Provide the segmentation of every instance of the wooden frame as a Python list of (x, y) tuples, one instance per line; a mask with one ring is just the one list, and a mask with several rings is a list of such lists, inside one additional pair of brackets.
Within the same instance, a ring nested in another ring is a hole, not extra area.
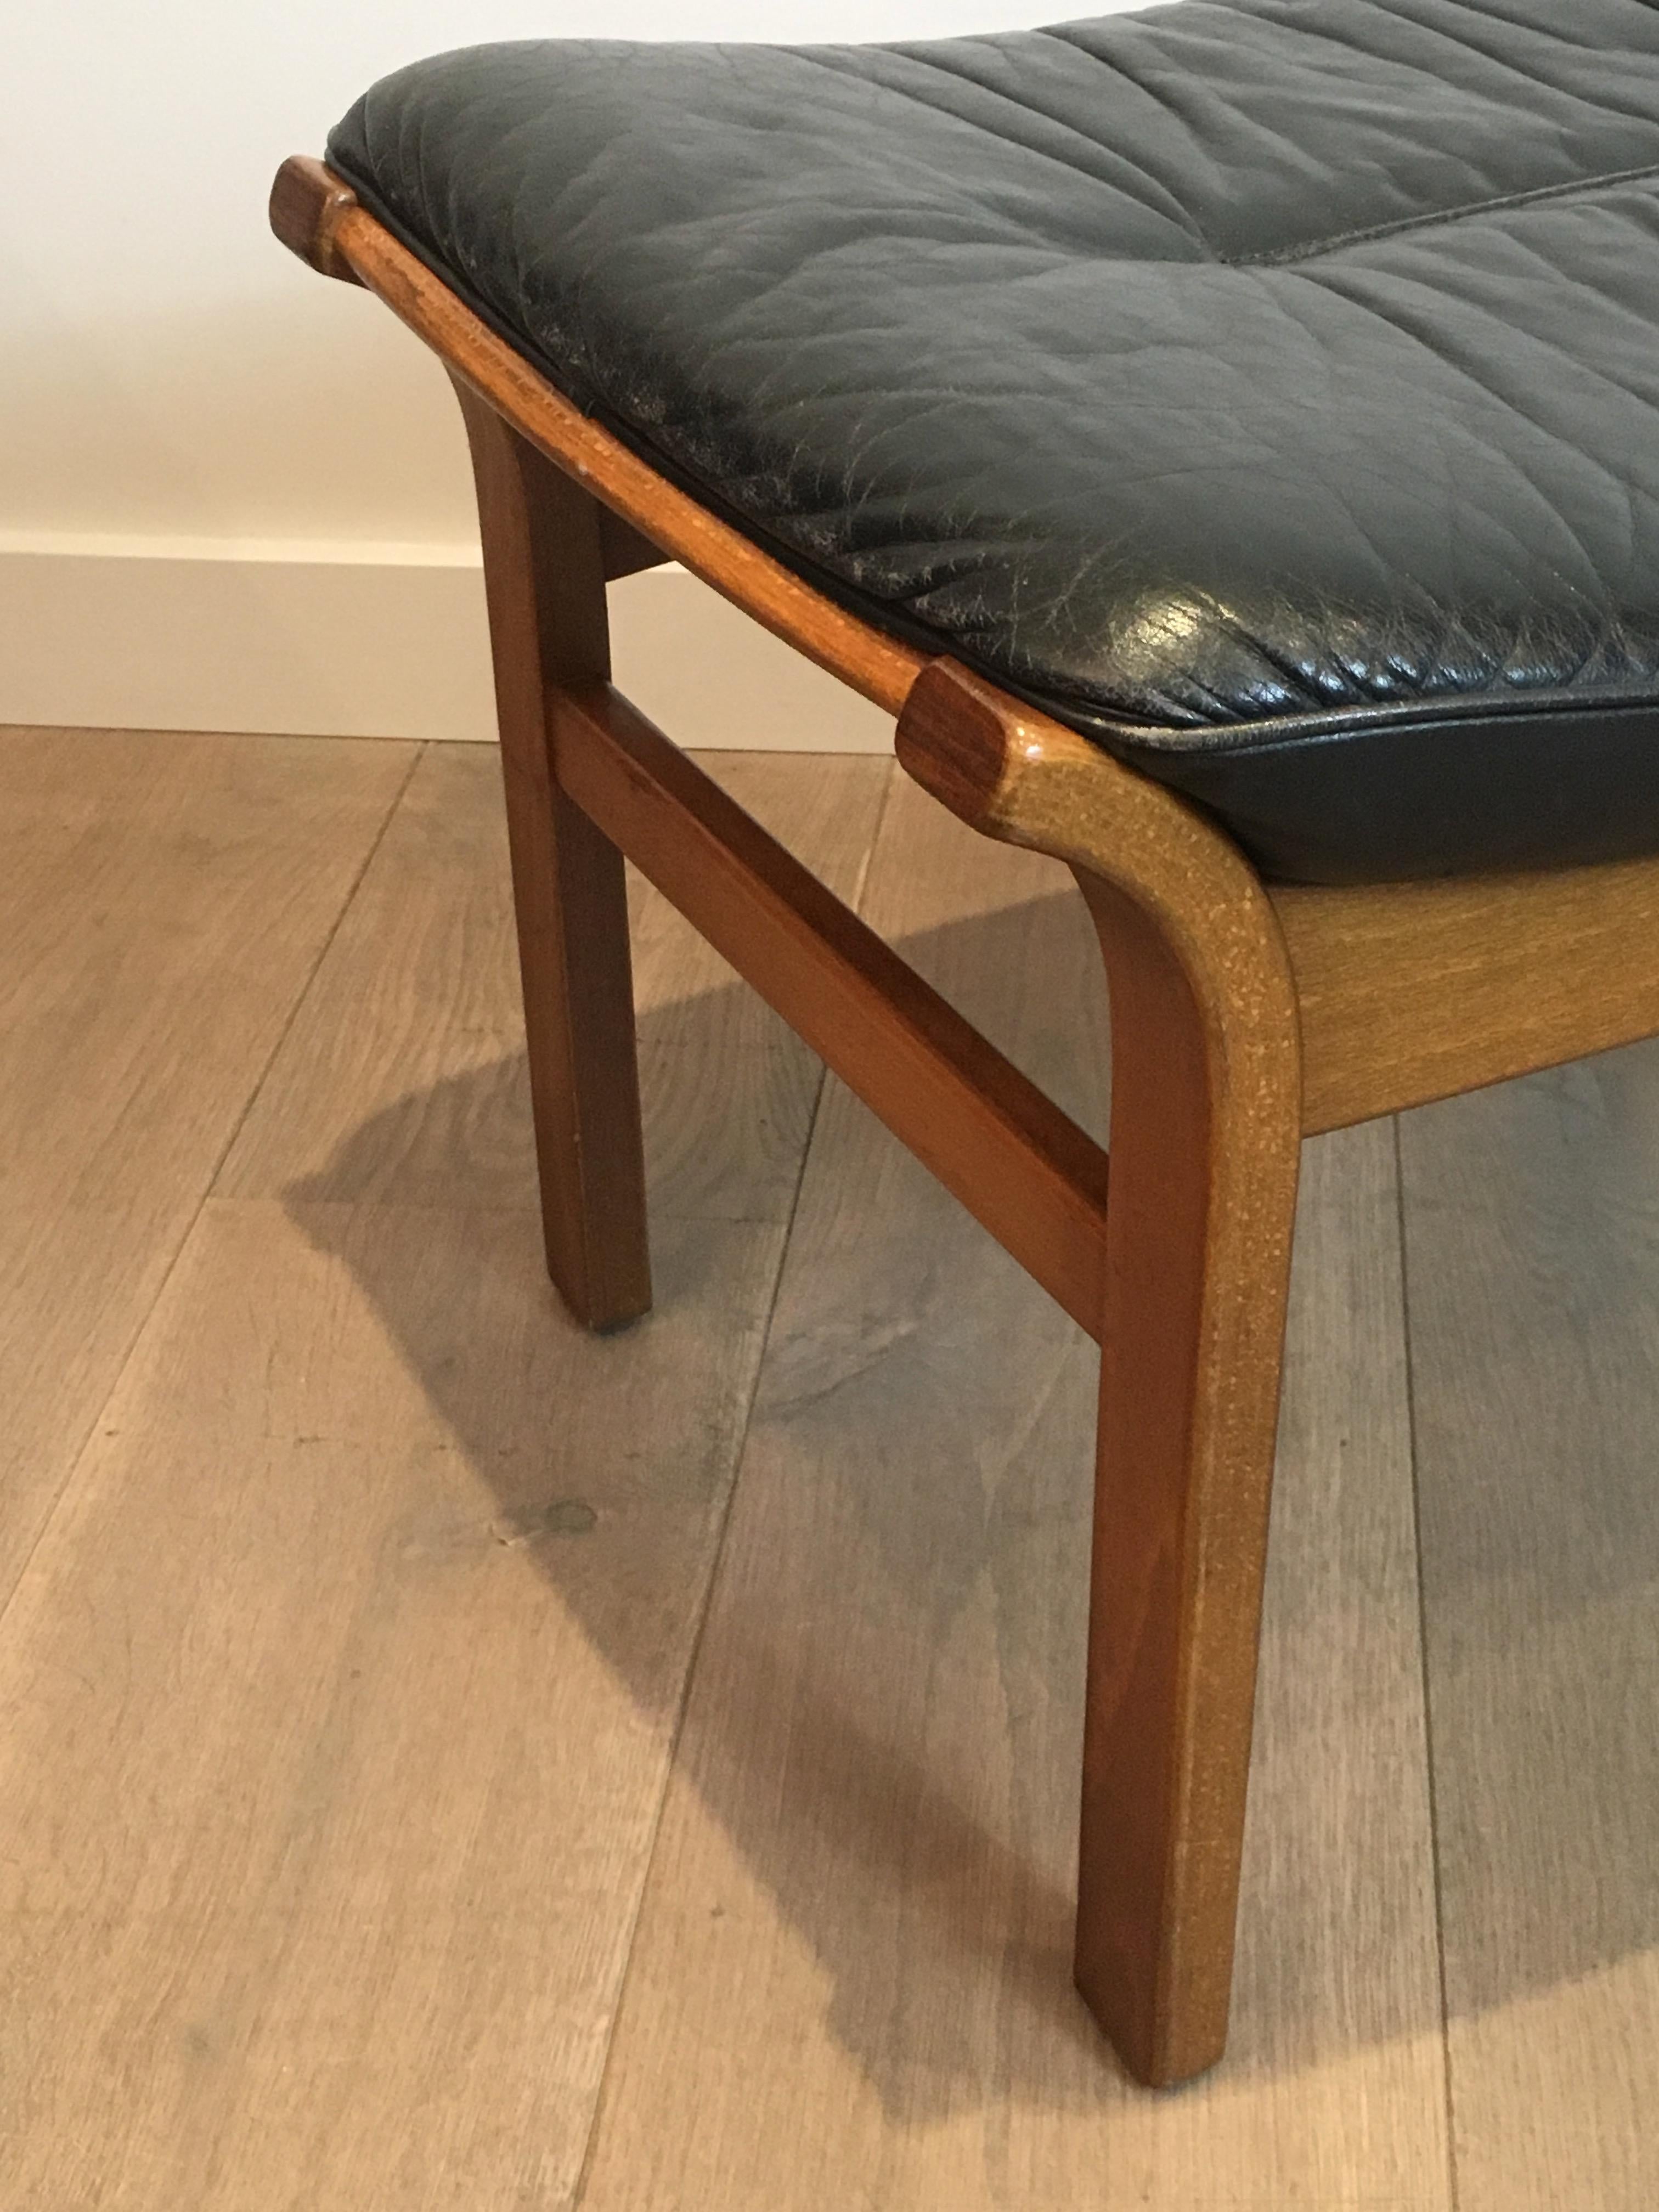
[[(1198, 810), (947, 660), (928, 661), (816, 593), (568, 403), (313, 161), (296, 157), (278, 173), (270, 210), (276, 234), (319, 270), (366, 285), (442, 356), (457, 384), (471, 444), (480, 501), (550, 1270), (575, 1315), (597, 1328), (629, 1320), (650, 1301), (622, 855), (635, 861), (1103, 1347), (1076, 1948), (1079, 1985), (1133, 2073), (1152, 2085), (1179, 2081), (1218, 2058), (1225, 2039), (1285, 1310), (1300, 1138), (1659, 1031), (1659, 859), (1531, 876), (1343, 890), (1269, 884)], [(1109, 984), (1113, 1054), (1109, 1205), (1106, 1155), (609, 686), (605, 583), (671, 556), (897, 719), (898, 759), (937, 798), (982, 833), (1058, 856), (1071, 866), (1097, 930)]]

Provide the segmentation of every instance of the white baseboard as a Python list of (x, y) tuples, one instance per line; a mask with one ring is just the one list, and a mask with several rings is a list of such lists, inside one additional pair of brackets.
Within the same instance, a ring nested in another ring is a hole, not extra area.
[[(463, 546), (0, 535), (0, 724), (488, 740), (494, 721), (481, 565), (476, 549)], [(670, 566), (623, 580), (611, 589), (615, 679), (642, 710), (684, 744), (718, 749), (882, 752), (891, 747), (891, 720), (786, 647), (683, 569)]]

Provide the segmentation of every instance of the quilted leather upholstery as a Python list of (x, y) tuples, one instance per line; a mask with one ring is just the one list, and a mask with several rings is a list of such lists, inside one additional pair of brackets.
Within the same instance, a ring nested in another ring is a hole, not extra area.
[(1608, 857), (1659, 848), (1659, 17), (1644, 0), (1182, 0), (1176, 5), (1040, 32), (869, 48), (518, 42), (439, 56), (377, 84), (333, 132), (328, 156), (371, 206), (581, 405), (819, 586), (888, 629), (963, 660), (1218, 813), (1270, 872), (1314, 880), (1376, 879)]

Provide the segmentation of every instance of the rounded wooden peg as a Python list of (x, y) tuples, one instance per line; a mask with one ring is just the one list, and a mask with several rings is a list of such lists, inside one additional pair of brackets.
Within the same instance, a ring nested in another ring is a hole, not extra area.
[(356, 284), (361, 281), (334, 246), (334, 233), (341, 216), (358, 204), (354, 191), (319, 161), (307, 155), (293, 155), (283, 162), (274, 178), (269, 204), (270, 228), (279, 240), (319, 273)]

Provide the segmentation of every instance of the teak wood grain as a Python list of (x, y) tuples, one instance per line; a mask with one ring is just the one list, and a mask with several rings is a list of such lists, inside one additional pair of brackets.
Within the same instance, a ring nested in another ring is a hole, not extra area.
[[(1139, 2079), (1172, 2083), (1214, 2063), (1226, 2036), (1291, 1240), (1302, 1135), (1559, 1060), (1659, 1025), (1659, 991), (1640, 952), (1659, 897), (1659, 862), (1552, 878), (1344, 891), (1267, 888), (1228, 836), (1172, 793), (944, 659), (927, 660), (835, 606), (576, 410), (315, 163), (295, 162), (280, 175), (271, 212), (280, 236), (326, 273), (355, 275), (442, 355), (463, 395), (477, 466), (511, 811), (550, 1255), (574, 1310), (601, 1324), (642, 1305), (644, 1237), (618, 852), (635, 857), (1103, 1345), (1077, 1945), (1079, 1986)], [(654, 546), (673, 555), (791, 643), (898, 716), (898, 757), (915, 779), (980, 831), (1066, 862), (1092, 920), (1109, 979), (1114, 1066), (1109, 1206), (1100, 1152), (701, 779), (604, 681), (603, 580)], [(1540, 994), (1529, 949), (1562, 939), (1557, 987)], [(603, 507), (630, 533), (609, 545)]]
[(1098, 1335), (1105, 1270), (1107, 1161), (1101, 1150), (873, 933), (611, 688), (596, 685), (549, 693), (557, 776), (563, 788), (801, 1036), (1091, 1334)]
[(608, 678), (610, 668), (601, 510), (457, 380), (471, 451), (482, 525), (489, 551), (486, 583), (550, 1272), (571, 1310), (590, 1326), (607, 1329), (638, 1317), (652, 1304), (626, 894), (622, 855), (585, 811), (568, 800), (553, 775), (548, 704), (558, 686)]
[(1304, 1057), (1304, 1127), (1310, 1132), (1334, 1127), (1620, 1045), (1659, 1032), (1659, 859), (1646, 859), (1547, 873), (1334, 890), (1285, 885), (1269, 887), (1295, 977)]
[[(1449, 2212), (1392, 1131), (1385, 1123), (1310, 1144), (1303, 1179), (1229, 2063), (1175, 2098), (1146, 2097), (1108, 2063), (1066, 1975), (1075, 1861), (1097, 1359), (1088, 1343), (849, 1096), (830, 1090), (815, 1136), (633, 1953), (582, 2198), (584, 2212), (1188, 2212), (1223, 2205)], [(1106, 1013), (1091, 923), (1061, 872), (1030, 854), (984, 842), (902, 781), (885, 816), (860, 911), (1088, 1127), (1108, 1112)]]
[(1109, 980), (1113, 1070), (1108, 1252), (1085, 1754), (1077, 1966), (1080, 1987), (1139, 2078), (1159, 2084), (1188, 2077), (1218, 2058), (1226, 2037), (1285, 1312), (1299, 1156), (1299, 1090), (1294, 1000), (1281, 939), (1262, 890), (1231, 845), (1169, 793), (1108, 763), (1080, 739), (942, 662), (919, 678), (899, 723), (898, 755), (910, 773), (973, 826), (1069, 861), (1097, 927)]

